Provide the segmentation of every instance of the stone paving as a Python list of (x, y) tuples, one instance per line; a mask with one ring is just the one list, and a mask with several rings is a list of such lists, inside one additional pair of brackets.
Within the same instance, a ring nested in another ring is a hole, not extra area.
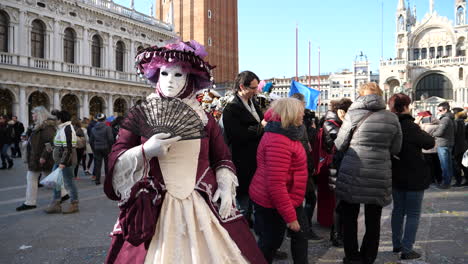
[[(109, 235), (118, 214), (116, 203), (107, 199), (102, 190), (102, 185), (97, 186), (80, 171), (81, 178), (77, 181), (80, 199), (80, 212), (72, 215), (47, 215), (43, 211), (52, 197), (51, 189), (40, 188), (38, 195), (38, 208), (17, 213), (14, 209), (24, 201), (26, 178), (26, 169), (19, 159), (15, 159), (15, 167), (10, 170), (0, 170), (0, 232), (1, 236), (0, 249), (0, 263), (29, 264), (43, 263), (48, 264), (62, 264), (103, 263), (110, 241)], [(468, 263), (468, 188), (457, 188), (446, 191), (430, 188), (426, 193), (423, 206), (423, 212), (417, 238), (416, 249), (424, 255), (421, 259), (414, 261), (401, 261), (396, 254), (392, 253), (390, 221), (391, 205), (383, 209), (381, 239), (377, 263), (391, 264), (402, 263), (425, 264), (455, 264)], [(330, 241), (319, 243), (309, 243), (309, 263), (342, 263), (343, 249), (331, 247)], [(329, 230), (315, 225), (316, 230), (321, 236), (328, 237)], [(281, 250), (289, 252), (289, 240), (285, 239)], [(361, 237), (364, 230), (362, 213), (359, 220)], [(276, 264), (292, 263), (291, 259), (282, 261), (275, 261)]]

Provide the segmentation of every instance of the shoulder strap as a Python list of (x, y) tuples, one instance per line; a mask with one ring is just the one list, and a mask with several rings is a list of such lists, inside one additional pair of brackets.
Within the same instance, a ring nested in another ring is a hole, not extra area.
[(335, 121), (331, 119), (330, 120), (326, 120), (326, 122), (330, 122), (334, 124), (335, 126), (340, 127), (340, 125)]
[(353, 133), (363, 124), (366, 119), (374, 113), (376, 112), (373, 111), (369, 111), (359, 122), (353, 130)]
[(346, 149), (345, 147), (344, 151), (345, 151), (349, 148), (352, 138), (354, 134), (369, 116), (370, 116), (374, 113), (375, 113), (374, 111), (370, 111), (362, 118), (361, 119), (356, 126), (351, 129), (349, 136), (347, 139)]

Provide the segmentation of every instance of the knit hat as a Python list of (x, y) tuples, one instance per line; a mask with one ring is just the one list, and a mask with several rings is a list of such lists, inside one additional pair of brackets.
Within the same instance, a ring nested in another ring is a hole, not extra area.
[(96, 115), (96, 118), (98, 121), (102, 121), (106, 119), (106, 115), (102, 113), (100, 113)]

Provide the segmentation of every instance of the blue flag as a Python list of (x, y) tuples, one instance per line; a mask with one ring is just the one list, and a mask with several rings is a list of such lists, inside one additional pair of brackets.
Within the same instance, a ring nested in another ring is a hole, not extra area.
[(312, 110), (316, 110), (317, 108), (318, 100), (320, 95), (320, 91), (310, 88), (300, 83), (293, 80), (291, 84), (290, 89), (289, 96), (291, 96), (296, 93), (300, 93), (304, 95), (306, 103), (306, 108)]

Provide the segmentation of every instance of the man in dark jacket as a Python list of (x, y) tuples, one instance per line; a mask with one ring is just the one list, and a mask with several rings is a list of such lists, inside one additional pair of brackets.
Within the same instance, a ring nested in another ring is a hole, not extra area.
[[(464, 154), (468, 148), (468, 144), (467, 133), (465, 125), (465, 120), (467, 117), (466, 111), (465, 113), (462, 108), (455, 108), (453, 109), (455, 116), (455, 128), (456, 133), (455, 133), (453, 153), (454, 159), (454, 175), (457, 182), (452, 186), (455, 187), (468, 186), (468, 169), (462, 165), (462, 159)], [(465, 178), (465, 183), (462, 184), (462, 170)]]
[(94, 154), (95, 160), (95, 167), (94, 171), (95, 175), (95, 181), (96, 185), (100, 185), (101, 176), (102, 160), (104, 159), (105, 174), (107, 173), (108, 159), (108, 154), (110, 153), (112, 145), (114, 144), (114, 138), (112, 128), (105, 125), (106, 116), (103, 114), (98, 114), (97, 117), (98, 122), (96, 124), (92, 129), (92, 132), (90, 138), (90, 144)]
[(434, 131), (433, 135), (436, 139), (437, 151), (441, 165), (443, 182), (439, 187), (442, 189), (449, 189), (451, 186), (451, 182), (453, 174), (453, 170), (452, 149), (454, 145), (455, 128), (454, 121), (454, 117), (450, 110), (450, 106), (447, 102), (443, 102), (438, 105), (438, 114), (440, 121), (439, 127)]
[(14, 131), (13, 124), (8, 123), (8, 117), (4, 115), (0, 116), (0, 150), (2, 163), (2, 167), (0, 169), (10, 169), (13, 165), (13, 161), (10, 156), (9, 157), (8, 151), (14, 139)]
[(24, 131), (24, 125), (20, 122), (18, 121), (17, 116), (13, 116), (12, 119), (13, 124), (13, 128), (15, 131), (15, 136), (13, 142), (13, 144), (11, 148), (12, 152), (12, 157), (15, 158), (21, 158), (22, 154), (19, 145), (20, 140), (21, 142), (21, 135)]
[(237, 191), (237, 200), (241, 211), (252, 225), (251, 217), (253, 208), (248, 195), (249, 186), (257, 167), (256, 158), (257, 152), (257, 148), (263, 133), (263, 129), (261, 122), (264, 116), (257, 103), (251, 98), (258, 93), (257, 88), (260, 80), (255, 73), (248, 71), (239, 73), (236, 79), (234, 88), (235, 92), (234, 99), (226, 105), (222, 117), (227, 144), (231, 148), (232, 159), (236, 167), (239, 184)]

